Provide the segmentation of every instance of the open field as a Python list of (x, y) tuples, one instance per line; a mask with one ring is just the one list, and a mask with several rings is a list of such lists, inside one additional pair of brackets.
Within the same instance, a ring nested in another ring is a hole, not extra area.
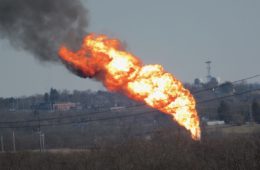
[(225, 134), (248, 134), (253, 133), (260, 132), (260, 124), (256, 124), (255, 123), (251, 124), (247, 124), (238, 126), (236, 125), (225, 125), (217, 126), (219, 125), (215, 126), (208, 126), (206, 129), (208, 133), (213, 133), (214, 131), (218, 131)]

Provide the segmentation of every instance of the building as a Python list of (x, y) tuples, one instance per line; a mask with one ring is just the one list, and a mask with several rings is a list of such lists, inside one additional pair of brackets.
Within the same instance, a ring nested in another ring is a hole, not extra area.
[(53, 110), (56, 111), (64, 111), (75, 110), (79, 110), (81, 109), (81, 105), (78, 103), (67, 102), (65, 103), (57, 103), (53, 104)]
[(119, 112), (125, 110), (125, 107), (121, 106), (113, 106), (115, 107), (111, 107), (110, 110), (113, 111), (118, 111)]
[(223, 121), (216, 120), (214, 121), (207, 121), (207, 125), (210, 126), (224, 125), (225, 125), (225, 122)]

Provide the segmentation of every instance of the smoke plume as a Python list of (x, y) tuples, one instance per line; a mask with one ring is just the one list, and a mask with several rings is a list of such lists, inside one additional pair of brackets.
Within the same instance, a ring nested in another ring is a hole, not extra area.
[(59, 57), (57, 56), (57, 52), (61, 44), (68, 46), (71, 48), (78, 47), (82, 38), (86, 33), (85, 31), (88, 23), (87, 20), (87, 11), (79, 0), (0, 0), (0, 38), (8, 39), (13, 46), (28, 51), (41, 61), (51, 61), (55, 62), (59, 61)]

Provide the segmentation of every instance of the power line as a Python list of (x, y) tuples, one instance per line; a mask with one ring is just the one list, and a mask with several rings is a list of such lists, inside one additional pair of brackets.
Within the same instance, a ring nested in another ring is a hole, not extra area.
[[(149, 114), (155, 112), (160, 112), (157, 110), (153, 110), (151, 111), (147, 111), (134, 114), (123, 115), (117, 116), (113, 116), (94, 119), (84, 120), (72, 122), (67, 122), (51, 124), (41, 124), (41, 126), (56, 126), (72, 124), (80, 123), (84, 123), (98, 121), (104, 121), (109, 120), (122, 118), (126, 118), (130, 117), (143, 115), (149, 113)], [(205, 100), (197, 102), (199, 104), (206, 103), (218, 100), (220, 100), (231, 97), (236, 96), (242, 95), (253, 92), (254, 91), (259, 91), (260, 89), (259, 87), (258, 89), (254, 89), (245, 91), (240, 93), (229, 95), (221, 97), (214, 98), (207, 100)], [(1, 128), (25, 128), (36, 127), (39, 125), (26, 125), (24, 126), (4, 126), (0, 127)], [(184, 106), (179, 106), (181, 107), (185, 107), (188, 105), (182, 105)], [(178, 107), (177, 107), (175, 108), (180, 108)]]
[[(99, 114), (104, 113), (111, 112), (111, 111), (110, 107), (109, 109), (102, 111), (100, 111), (92, 112), (88, 114), (84, 113), (83, 114), (71, 115), (67, 116), (59, 117), (58, 116), (49, 118), (39, 119), (22, 120), (20, 121), (8, 121), (0, 122), (0, 124), (8, 124), (25, 123), (33, 122), (44, 121), (48, 121), (55, 120), (59, 119), (58, 120), (62, 119), (73, 118), (82, 117), (89, 116), (89, 114), (94, 114), (92, 115), (96, 114)], [(141, 104), (139, 105), (124, 107), (124, 110), (129, 109), (130, 111), (130, 108), (136, 108), (142, 106), (146, 106), (145, 104)]]
[[(41, 119), (40, 120), (41, 121), (47, 121), (58, 120), (72, 118), (82, 117), (89, 116), (84, 113), (83, 114), (71, 115), (67, 116), (59, 117), (58, 116), (49, 118)], [(12, 121), (8, 121), (0, 122), (0, 124), (10, 124), (23, 123), (27, 123), (39, 121), (39, 120), (40, 119), (30, 119), (30, 120)], [(225, 84), (226, 83), (223, 83), (216, 86), (209, 88), (192, 92), (192, 94), (197, 94), (202, 92), (211, 90)], [(238, 82), (247, 80), (252, 79), (258, 77), (260, 77), (260, 75), (255, 75), (253, 76), (252, 76), (230, 82), (231, 83), (233, 84)], [(124, 109), (128, 109), (135, 108), (143, 106), (148, 106), (145, 104), (138, 104), (140, 105), (128, 106), (124, 107)], [(104, 113), (111, 112), (110, 108), (103, 111), (90, 112), (92, 113), (90, 114), (99, 114)], [(224, 97), (220, 97), (222, 98), (226, 98), (225, 95)], [(201, 102), (197, 102), (198, 105)], [(211, 98), (208, 102), (210, 102)], [(214, 101), (214, 98), (213, 99)]]
[[(47, 121), (59, 119), (60, 121), (60, 119), (73, 118), (85, 116), (89, 116), (85, 114), (79, 114), (77, 115), (73, 115), (60, 117), (56, 117), (41, 119), (40, 121)], [(21, 123), (26, 123), (39, 121), (40, 120), (38, 119), (30, 119), (32, 120), (17, 121), (1, 122), (0, 123), (0, 124), (4, 124)], [(256, 75), (254, 76), (248, 77), (243, 79), (237, 80), (233, 82), (231, 83), (233, 83), (246, 80), (254, 78), (260, 76), (260, 75)], [(110, 108), (109, 110), (93, 112), (90, 114), (97, 114), (102, 113), (111, 112)], [(145, 106), (145, 104), (142, 104), (138, 105), (125, 107), (125, 109), (134, 108), (142, 106)], [(204, 102), (210, 102), (212, 100), (214, 101), (216, 98), (214, 98), (212, 99), (207, 100), (205, 101), (201, 101)], [(229, 97), (230, 96), (224, 96), (222, 97), (221, 97), (217, 100), (222, 99)], [(234, 95), (229, 95), (231, 96), (238, 95), (240, 94), (232, 94)], [(202, 91), (206, 91), (209, 89), (206, 89)], [(201, 92), (202, 90), (198, 91), (196, 92)], [(197, 102), (198, 104), (201, 103), (201, 102)]]
[(238, 96), (253, 92), (254, 91), (259, 91), (260, 89), (260, 88), (256, 88), (258, 89), (247, 90), (240, 93), (237, 93), (229, 95), (219, 97), (210, 99), (197, 102), (197, 104), (204, 103), (213, 102), (211, 101), (226, 99), (224, 98), (229, 98), (234, 96)]
[[(227, 82), (223, 83), (222, 83), (218, 85), (204, 89), (195, 91), (193, 92), (191, 91), (192, 94), (196, 94), (206, 91), (210, 91), (211, 90), (219, 87), (226, 84)], [(231, 82), (229, 83), (233, 84), (243, 81), (251, 79), (258, 77), (260, 77), (260, 74), (258, 74), (253, 76), (252, 76), (237, 80)]]
[[(83, 123), (99, 121), (103, 121), (116, 119), (132, 117), (137, 116), (143, 115), (148, 113), (159, 112), (158, 110), (153, 110), (151, 111), (147, 111), (134, 114), (130, 114), (117, 116), (113, 116), (100, 118), (84, 120), (72, 122), (67, 122), (51, 124), (41, 124), (42, 127), (47, 126), (53, 126), (66, 125), (70, 124)], [(0, 127), (1, 128), (30, 128), (36, 127), (39, 126), (35, 124), (35, 125), (16, 126), (4, 126)]]

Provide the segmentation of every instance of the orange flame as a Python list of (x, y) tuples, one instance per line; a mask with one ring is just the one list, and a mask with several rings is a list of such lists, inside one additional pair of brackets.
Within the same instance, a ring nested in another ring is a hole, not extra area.
[(95, 77), (102, 80), (105, 86), (111, 91), (121, 91), (131, 98), (139, 101), (143, 101), (148, 105), (167, 114), (171, 114), (176, 121), (190, 132), (193, 139), (196, 140), (200, 140), (201, 134), (199, 123), (199, 118), (195, 108), (195, 100), (189, 91), (183, 87), (182, 83), (169, 73), (165, 71), (161, 65), (142, 65), (140, 61), (132, 54), (122, 49), (120, 41), (115, 39), (110, 39), (104, 35), (99, 35), (91, 34), (86, 36), (83, 42), (81, 49), (74, 53), (64, 46), (60, 48), (59, 55), (65, 62), (75, 69), (81, 71), (84, 76)]

